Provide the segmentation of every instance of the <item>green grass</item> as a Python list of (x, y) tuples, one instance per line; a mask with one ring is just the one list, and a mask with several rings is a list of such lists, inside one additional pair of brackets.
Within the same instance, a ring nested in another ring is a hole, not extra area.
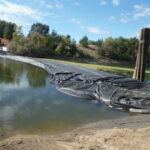
[[(62, 60), (50, 59), (44, 59), (46, 60), (58, 62), (66, 64), (70, 64), (78, 66), (92, 69), (97, 70), (108, 72), (115, 74), (116, 74), (127, 77), (132, 77), (134, 70), (134, 65), (130, 64), (123, 64), (109, 63), (105, 64), (103, 63), (93, 64), (81, 63), (69, 61)], [(150, 70), (149, 68), (146, 72), (146, 79), (144, 80), (150, 80)]]

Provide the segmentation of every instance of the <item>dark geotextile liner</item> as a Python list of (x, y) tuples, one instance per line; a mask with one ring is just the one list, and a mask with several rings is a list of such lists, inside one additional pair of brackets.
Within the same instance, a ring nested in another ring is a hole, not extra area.
[(58, 85), (57, 89), (60, 91), (69, 95), (75, 96), (80, 98), (92, 100), (96, 100), (99, 103), (103, 103), (109, 106), (109, 107), (113, 107), (119, 109), (124, 109), (132, 112), (149, 113), (150, 113), (150, 84), (142, 82), (129, 78), (127, 78), (106, 73), (106, 77), (104, 73), (99, 71), (99, 75), (93, 75), (89, 73), (91, 75), (86, 75), (88, 74), (87, 70), (85, 73), (81, 71), (82, 72), (81, 74), (79, 69), (73, 67), (69, 69), (69, 65), (64, 67), (62, 64), (57, 65), (57, 63), (51, 64), (52, 63), (48, 64), (45, 63), (46, 70), (49, 72), (50, 76), (49, 75), (49, 80), (50, 82)]
[[(23, 61), (23, 59), (17, 58), (12, 58), (14, 57), (10, 58), (16, 60), (23, 62), (29, 61), (28, 63), (38, 66), (46, 70), (49, 74), (49, 79), (51, 83), (54, 83), (58, 85), (57, 89), (60, 91), (69, 95), (75, 96), (80, 98), (92, 100), (96, 100), (99, 103), (103, 103), (110, 107), (113, 107), (119, 109), (124, 109), (133, 112), (146, 113), (150, 113), (150, 82), (145, 83), (129, 78), (127, 78), (112, 74), (106, 72), (98, 71), (81, 67), (66, 64), (58, 63), (52, 61), (48, 61), (40, 59), (33, 59), (32, 57), (33, 62), (27, 58)], [(41, 65), (37, 64), (36, 63), (41, 63), (39, 64)]]

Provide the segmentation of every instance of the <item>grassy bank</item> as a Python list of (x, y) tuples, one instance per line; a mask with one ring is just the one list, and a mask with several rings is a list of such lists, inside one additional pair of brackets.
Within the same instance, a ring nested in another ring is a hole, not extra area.
[[(69, 61), (62, 60), (52, 59), (45, 59), (45, 60), (58, 62), (61, 63), (70, 64), (82, 67), (98, 70), (108, 72), (115, 74), (116, 74), (127, 77), (132, 77), (134, 70), (134, 65), (130, 64), (126, 64), (112, 63), (101, 63), (95, 64), (81, 63)], [(146, 74), (146, 80), (150, 80), (150, 69), (147, 69)]]

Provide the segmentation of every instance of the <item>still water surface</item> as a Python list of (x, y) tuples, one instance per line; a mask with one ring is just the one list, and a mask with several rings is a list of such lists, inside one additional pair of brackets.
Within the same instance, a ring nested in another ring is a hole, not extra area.
[(38, 133), (44, 134), (49, 133), (59, 133), (67, 131), (84, 124), (107, 119), (111, 119), (126, 116), (128, 115), (128, 113), (112, 109), (100, 104), (96, 104), (89, 101), (84, 100), (70, 96), (64, 94), (57, 91), (55, 85), (48, 83), (48, 73), (36, 67), (26, 64), (6, 59), (0, 58), (0, 131), (9, 131), (15, 133), (25, 133), (29, 134)]

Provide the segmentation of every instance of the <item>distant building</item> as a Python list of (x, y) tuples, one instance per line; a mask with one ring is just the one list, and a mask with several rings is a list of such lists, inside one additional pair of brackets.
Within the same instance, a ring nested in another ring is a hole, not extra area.
[(10, 41), (6, 39), (2, 38), (0, 38), (0, 51), (8, 52), (9, 51), (9, 47), (8, 49), (10, 42)]
[(3, 51), (8, 52), (9, 50), (7, 46), (3, 46), (2, 49)]

